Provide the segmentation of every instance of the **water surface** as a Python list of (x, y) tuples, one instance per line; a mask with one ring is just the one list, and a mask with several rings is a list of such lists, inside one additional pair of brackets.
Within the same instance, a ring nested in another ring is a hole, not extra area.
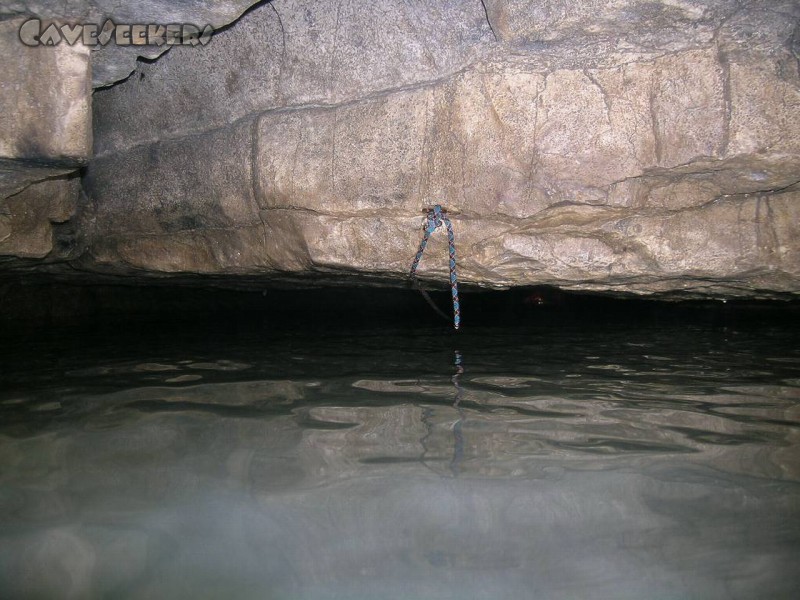
[(5, 340), (0, 388), (0, 589), (5, 598), (243, 598), (316, 599), (557, 598), (796, 598), (800, 592), (800, 348), (794, 328), (780, 326), (535, 324), (490, 328), (469, 327), (455, 336), (444, 328), (375, 326), (311, 328), (203, 325), (141, 328), (138, 332), (67, 330)]

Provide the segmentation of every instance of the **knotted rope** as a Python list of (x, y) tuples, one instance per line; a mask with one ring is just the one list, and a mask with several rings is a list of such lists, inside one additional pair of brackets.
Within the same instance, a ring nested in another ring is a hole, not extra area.
[(426, 300), (440, 315), (449, 320), (447, 316), (438, 308), (427, 293), (420, 286), (416, 276), (416, 272), (430, 236), (435, 230), (444, 224), (447, 230), (449, 249), (450, 282), (453, 305), (453, 318), (454, 328), (458, 331), (460, 324), (460, 311), (456, 267), (456, 257), (454, 235), (452, 225), (446, 215), (446, 211), (438, 204), (427, 211), (426, 221), (424, 227), (424, 233), (417, 253), (412, 264), (410, 272), (411, 278)]

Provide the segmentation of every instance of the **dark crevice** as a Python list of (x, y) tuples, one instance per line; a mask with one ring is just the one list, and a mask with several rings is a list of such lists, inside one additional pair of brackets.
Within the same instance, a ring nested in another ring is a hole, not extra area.
[[(168, 322), (238, 322), (286, 327), (335, 326), (424, 326), (450, 333), (452, 325), (441, 318), (414, 288), (357, 287), (230, 289), (216, 286), (180, 285), (162, 283), (121, 285), (117, 284), (83, 285), (40, 277), (0, 280), (0, 322), (5, 327), (32, 329), (69, 324), (91, 326), (99, 323)], [(650, 298), (612, 296), (608, 294), (572, 292), (544, 286), (495, 291), (463, 290), (461, 296), (462, 328), (562, 323), (566, 325), (626, 324), (639, 323), (685, 324), (694, 320), (722, 324), (732, 321), (778, 322), (787, 326), (800, 320), (800, 301), (788, 294), (786, 300), (703, 300), (667, 301)], [(429, 291), (433, 302), (448, 316), (452, 309), (449, 290)]]

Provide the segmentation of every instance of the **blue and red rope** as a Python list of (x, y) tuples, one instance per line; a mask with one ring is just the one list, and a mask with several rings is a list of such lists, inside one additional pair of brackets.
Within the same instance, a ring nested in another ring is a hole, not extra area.
[(453, 318), (454, 328), (458, 331), (460, 324), (460, 308), (457, 278), (455, 240), (452, 224), (446, 215), (446, 211), (438, 204), (427, 211), (426, 221), (424, 227), (424, 233), (417, 253), (411, 267), (410, 276), (431, 306), (443, 317), (448, 318), (432, 301), (425, 291), (420, 287), (416, 277), (416, 272), (430, 236), (437, 229), (444, 224), (448, 235), (450, 282), (453, 307)]

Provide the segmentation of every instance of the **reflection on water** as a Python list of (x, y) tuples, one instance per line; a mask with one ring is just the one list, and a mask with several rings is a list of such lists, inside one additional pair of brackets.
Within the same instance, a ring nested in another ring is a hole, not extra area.
[(454, 336), (441, 330), (311, 332), (195, 330), (144, 333), (128, 339), (105, 335), (5, 343), (0, 395), (0, 586), (3, 597), (224, 598), (794, 598), (800, 588), (796, 564), (800, 543), (800, 350), (792, 330), (554, 328), (468, 330)]

